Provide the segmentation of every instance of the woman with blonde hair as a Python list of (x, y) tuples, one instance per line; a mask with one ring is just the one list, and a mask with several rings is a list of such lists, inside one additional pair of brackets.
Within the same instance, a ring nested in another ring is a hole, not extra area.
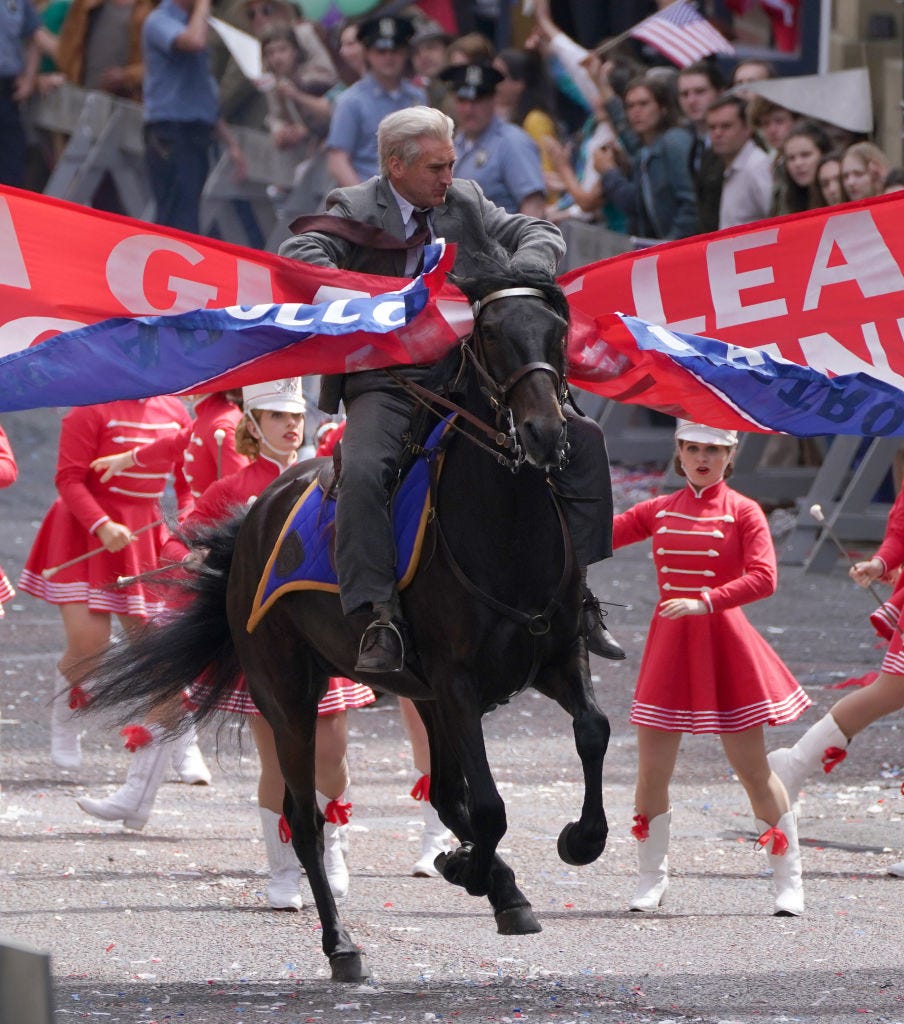
[(841, 165), (843, 188), (849, 200), (858, 200), (882, 194), (886, 177), (891, 167), (891, 162), (882, 150), (871, 142), (858, 142), (848, 147), (844, 152)]

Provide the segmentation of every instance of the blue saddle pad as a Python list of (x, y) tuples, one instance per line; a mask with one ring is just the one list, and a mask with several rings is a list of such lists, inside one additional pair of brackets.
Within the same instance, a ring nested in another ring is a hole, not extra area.
[[(289, 591), (302, 590), (338, 591), (338, 580), (329, 554), (335, 518), (335, 499), (326, 493), (316, 479), (298, 499), (288, 516), (260, 579), (247, 625), (249, 632), (254, 629), (276, 600)], [(417, 567), (426, 526), (429, 503), (430, 465), (438, 443), (453, 417), (449, 416), (436, 426), (423, 447), (432, 453), (427, 458), (417, 458), (396, 493), (392, 505), (393, 526), (397, 551), (396, 576), (398, 586), (401, 591), (411, 582)]]

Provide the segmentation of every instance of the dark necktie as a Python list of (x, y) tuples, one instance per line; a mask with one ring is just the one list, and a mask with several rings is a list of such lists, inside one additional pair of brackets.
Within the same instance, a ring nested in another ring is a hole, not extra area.
[(420, 246), (421, 250), (414, 271), (414, 276), (419, 275), (423, 268), (424, 258), (423, 245), (431, 240), (431, 233), (428, 221), (428, 211), (415, 209), (412, 214), (412, 218), (415, 224), (415, 232), (407, 239), (406, 248), (410, 249)]

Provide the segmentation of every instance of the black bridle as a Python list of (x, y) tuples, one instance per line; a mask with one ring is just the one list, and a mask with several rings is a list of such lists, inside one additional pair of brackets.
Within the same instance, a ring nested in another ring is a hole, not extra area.
[(521, 296), (542, 298), (546, 303), (548, 297), (541, 289), (529, 287), (511, 287), (495, 291), (471, 304), (474, 321), (472, 333), (460, 346), (463, 358), (459, 379), (466, 363), (470, 363), (478, 378), (482, 392), (495, 413), (495, 425), (492, 426), (455, 403), (388, 369), (387, 373), (399, 384), (411, 392), (419, 403), (430, 410), (438, 405), (456, 414), (490, 439), (496, 447), (491, 447), (452, 420), (450, 426), (471, 442), (490, 454), (498, 463), (516, 474), (526, 459), (518, 439), (513, 414), (508, 402), (508, 396), (517, 384), (528, 374), (539, 371), (550, 374), (554, 380), (559, 403), (563, 404), (566, 397), (566, 386), (562, 375), (556, 367), (546, 361), (533, 361), (520, 366), (503, 382), (498, 382), (487, 369), (481, 351), (480, 313), (487, 305), (499, 299)]

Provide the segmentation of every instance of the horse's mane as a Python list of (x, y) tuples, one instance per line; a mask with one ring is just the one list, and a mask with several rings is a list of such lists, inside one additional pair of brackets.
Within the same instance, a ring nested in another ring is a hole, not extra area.
[(466, 275), (449, 274), (449, 279), (472, 303), (495, 291), (513, 287), (533, 287), (543, 292), (550, 307), (568, 323), (570, 316), (570, 310), (564, 293), (552, 274), (541, 269), (512, 269), (511, 257), (498, 246), (494, 251), (481, 253), (468, 262), (473, 273)]

